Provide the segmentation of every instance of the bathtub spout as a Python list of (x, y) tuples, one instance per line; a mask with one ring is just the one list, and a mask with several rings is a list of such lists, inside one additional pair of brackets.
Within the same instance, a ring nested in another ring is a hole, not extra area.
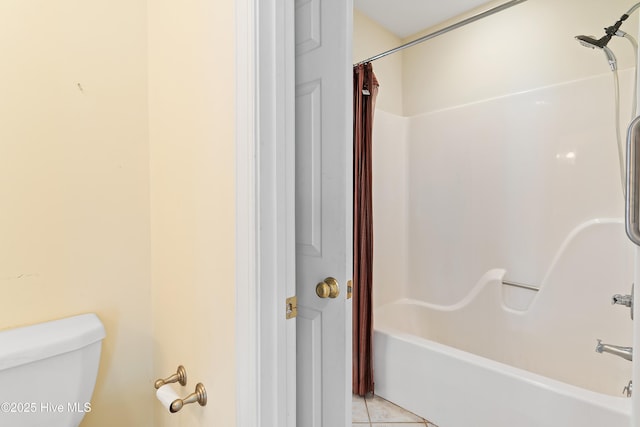
[(625, 347), (607, 344), (603, 344), (601, 340), (597, 339), (598, 343), (596, 347), (595, 351), (599, 353), (609, 353), (623, 358), (629, 361), (632, 361), (632, 355), (633, 351), (632, 347)]

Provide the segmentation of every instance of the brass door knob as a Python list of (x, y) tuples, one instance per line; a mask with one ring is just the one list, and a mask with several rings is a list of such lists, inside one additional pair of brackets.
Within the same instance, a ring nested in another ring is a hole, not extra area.
[(327, 277), (323, 282), (318, 283), (316, 287), (316, 291), (317, 295), (321, 298), (336, 298), (340, 292), (338, 283), (336, 279), (331, 277)]

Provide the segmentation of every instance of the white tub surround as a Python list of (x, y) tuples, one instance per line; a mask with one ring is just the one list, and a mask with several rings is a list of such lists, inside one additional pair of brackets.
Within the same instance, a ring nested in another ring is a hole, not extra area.
[[(632, 324), (627, 307), (611, 306), (611, 296), (625, 292), (632, 266), (631, 256), (622, 221), (613, 219), (587, 221), (572, 231), (560, 247), (537, 292), (519, 289), (523, 294), (514, 296), (512, 287), (502, 284), (508, 273), (505, 269), (491, 269), (480, 278), (463, 299), (453, 305), (439, 305), (406, 299), (380, 307), (376, 312), (375, 355), (376, 393), (440, 425), (448, 427), (516, 425), (520, 427), (628, 425), (630, 413), (630, 400), (622, 397), (622, 390), (631, 378), (631, 363), (619, 357), (594, 352), (598, 337), (609, 343), (628, 345), (632, 342)], [(527, 309), (513, 309), (510, 303), (523, 305)]]

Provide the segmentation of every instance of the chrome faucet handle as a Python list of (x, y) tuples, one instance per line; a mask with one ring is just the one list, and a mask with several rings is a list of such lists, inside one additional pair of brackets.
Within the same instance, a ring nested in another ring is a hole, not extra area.
[(632, 296), (630, 295), (615, 294), (612, 298), (612, 305), (622, 305), (630, 308), (633, 305)]
[(625, 394), (627, 398), (632, 396), (632, 392), (633, 384), (631, 380), (630, 380), (628, 384), (624, 387), (623, 392), (624, 396)]
[(612, 300), (612, 305), (622, 305), (629, 308), (630, 310), (631, 319), (633, 320), (634, 316), (634, 284), (632, 284), (631, 294), (621, 295), (623, 294), (617, 294), (613, 295)]

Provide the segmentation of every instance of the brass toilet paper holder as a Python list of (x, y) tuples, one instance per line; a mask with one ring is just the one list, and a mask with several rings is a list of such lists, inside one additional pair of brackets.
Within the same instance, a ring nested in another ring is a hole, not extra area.
[[(197, 402), (202, 406), (206, 406), (207, 402), (207, 396), (205, 387), (202, 383), (198, 383), (194, 392), (183, 399), (178, 398), (172, 401), (169, 406), (169, 410), (171, 413), (175, 413), (181, 410), (185, 405)], [(178, 382), (184, 387), (187, 383), (187, 376), (186, 369), (181, 365), (179, 365), (176, 373), (164, 379), (159, 379), (155, 381), (154, 386), (156, 390), (165, 385)]]
[(194, 392), (183, 399), (177, 399), (172, 402), (169, 409), (171, 413), (174, 413), (180, 411), (184, 405), (197, 402), (202, 406), (206, 406), (207, 402), (207, 396), (205, 387), (202, 383), (198, 383)]
[(155, 389), (159, 389), (162, 385), (178, 382), (183, 386), (186, 386), (187, 382), (187, 376), (186, 369), (181, 365), (179, 365), (176, 373), (170, 376), (165, 379), (158, 379), (154, 385)]

